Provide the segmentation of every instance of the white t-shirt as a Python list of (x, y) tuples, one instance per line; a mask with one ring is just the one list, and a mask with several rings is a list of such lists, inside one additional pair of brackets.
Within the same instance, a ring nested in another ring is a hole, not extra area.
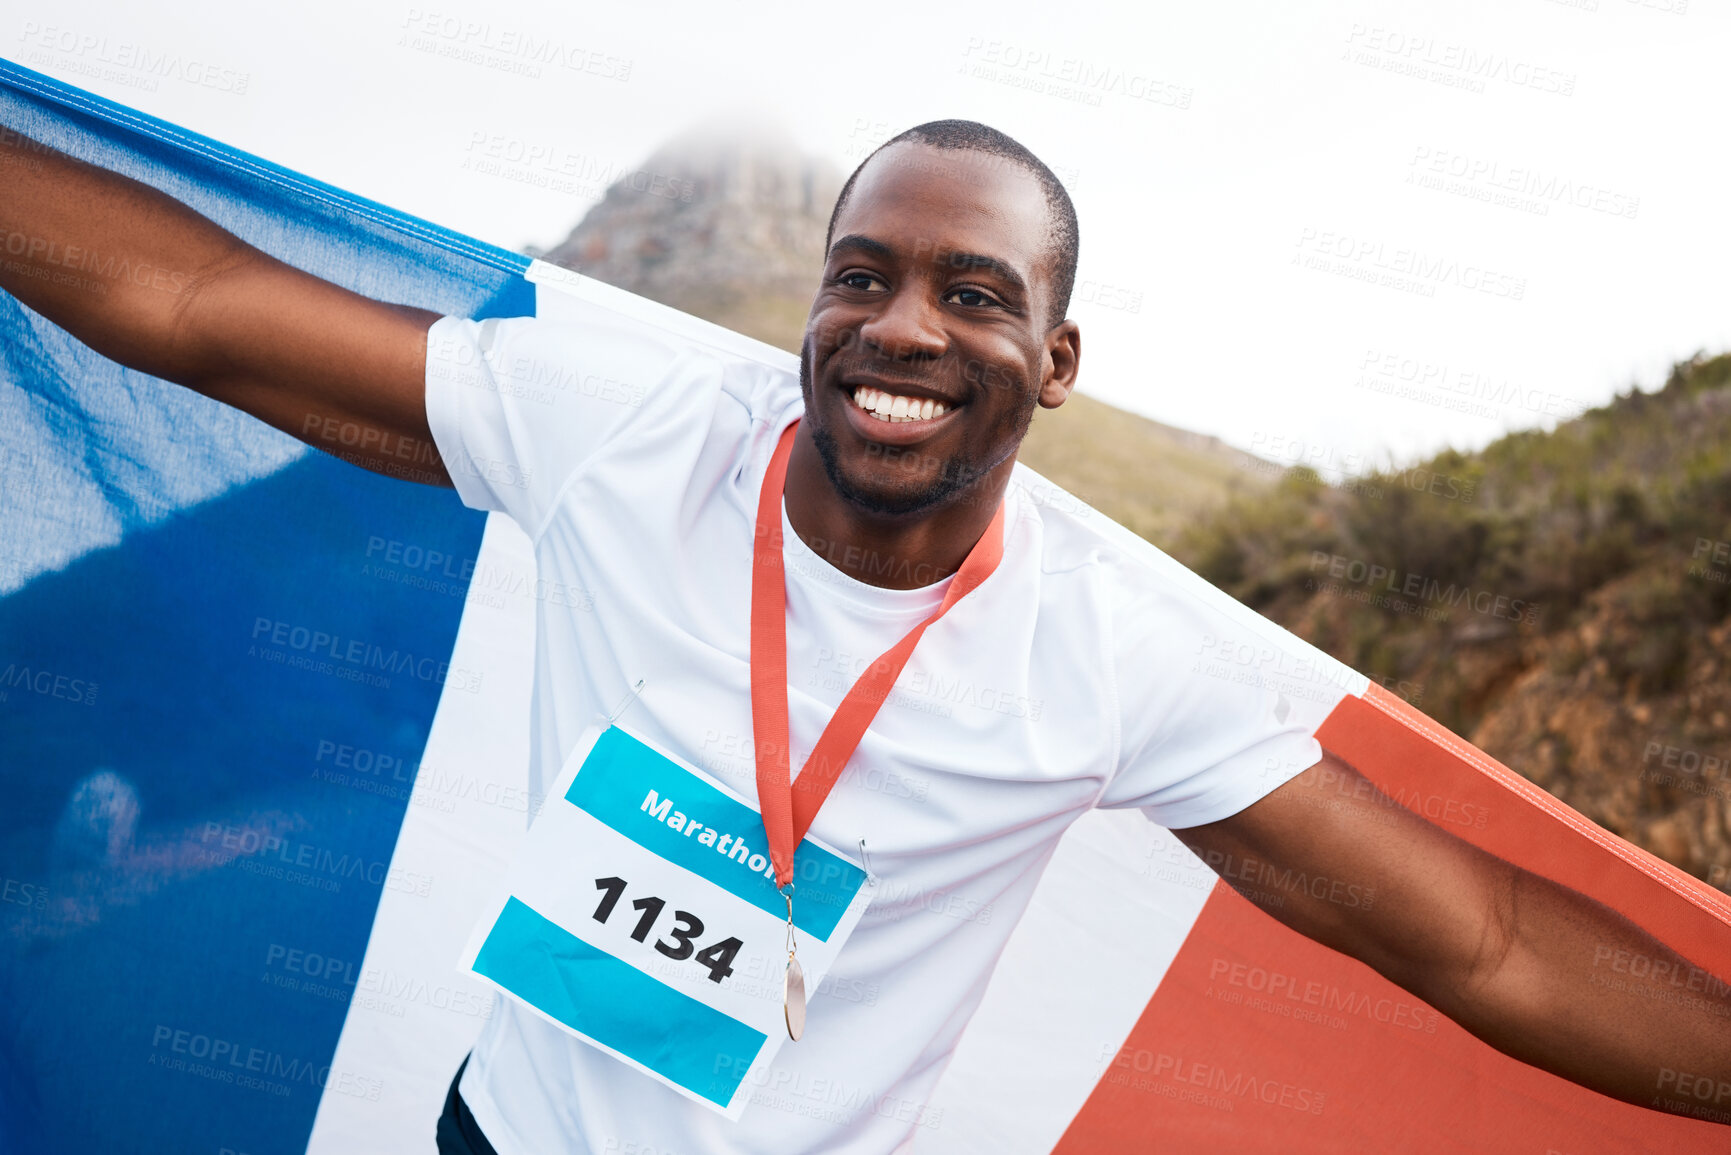
[[(907, 1142), (1061, 833), (1090, 807), (1140, 807), (1162, 826), (1187, 827), (1231, 816), (1319, 758), (1311, 725), (1273, 691), (1191, 671), (1244, 621), (1224, 613), (1224, 598), (1147, 543), (1018, 464), (1008, 490), (1004, 558), (994, 574), (927, 631), (812, 827), (814, 837), (865, 857), (880, 881), (872, 904), (811, 1003), (805, 1038), (785, 1046), (739, 1122), (731, 1123), (503, 999), (476, 1046), (459, 1089), (500, 1155), (890, 1152)], [(540, 795), (582, 730), (623, 701), (640, 678), (644, 688), (619, 724), (755, 798), (748, 669), (750, 555), (760, 482), (779, 433), (803, 411), (793, 359), (695, 323), (662, 324), (652, 309), (622, 309), (542, 287), (536, 318), (438, 321), (429, 334), (427, 409), (436, 443), (466, 505), (509, 513), (532, 538), (539, 569), (530, 787)], [(945, 582), (909, 590), (879, 588), (847, 577), (793, 534), (784, 514), (792, 764), (799, 767), (857, 674), (941, 601)]]

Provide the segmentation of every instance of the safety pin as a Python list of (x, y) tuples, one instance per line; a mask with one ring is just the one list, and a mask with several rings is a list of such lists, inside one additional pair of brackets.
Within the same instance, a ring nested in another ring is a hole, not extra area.
[(606, 716), (606, 722), (610, 725), (614, 724), (618, 716), (637, 698), (645, 684), (645, 680), (640, 678), (628, 694), (610, 714)]

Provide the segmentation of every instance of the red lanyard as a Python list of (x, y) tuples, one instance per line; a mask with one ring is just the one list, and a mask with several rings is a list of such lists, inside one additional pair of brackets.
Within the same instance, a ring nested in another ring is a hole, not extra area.
[(1002, 557), (1004, 506), (1000, 504), (990, 524), (954, 576), (939, 607), (869, 666), (843, 699), (791, 787), (787, 687), (786, 606), (781, 509), (787, 467), (798, 421), (783, 431), (762, 484), (757, 517), (751, 592), (750, 686), (759, 802), (779, 887), (792, 881), (793, 854), (927, 627), (992, 574)]

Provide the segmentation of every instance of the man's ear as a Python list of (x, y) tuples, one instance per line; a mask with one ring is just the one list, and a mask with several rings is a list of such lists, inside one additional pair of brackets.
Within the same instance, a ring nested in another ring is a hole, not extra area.
[(1080, 331), (1077, 322), (1067, 319), (1047, 333), (1044, 349), (1042, 381), (1037, 401), (1042, 408), (1055, 409), (1063, 403), (1075, 385), (1079, 371), (1080, 349)]

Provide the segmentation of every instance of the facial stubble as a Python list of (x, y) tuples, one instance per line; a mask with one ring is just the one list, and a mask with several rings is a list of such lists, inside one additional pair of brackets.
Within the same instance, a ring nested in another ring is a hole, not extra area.
[[(1038, 400), (1034, 392), (1024, 390), (1018, 407), (1007, 416), (1014, 432), (1007, 452), (989, 463), (970, 463), (960, 452), (942, 460), (937, 476), (921, 490), (909, 493), (887, 493), (861, 488), (841, 470), (839, 444), (831, 431), (819, 422), (811, 422), (811, 435), (830, 484), (843, 499), (865, 513), (880, 516), (904, 516), (923, 513), (953, 501), (966, 501), (965, 491), (1015, 453), (1030, 426)], [(813, 389), (808, 356), (799, 357), (800, 382), (809, 421), (812, 411)], [(892, 464), (904, 451), (885, 446), (886, 472), (894, 468)]]

